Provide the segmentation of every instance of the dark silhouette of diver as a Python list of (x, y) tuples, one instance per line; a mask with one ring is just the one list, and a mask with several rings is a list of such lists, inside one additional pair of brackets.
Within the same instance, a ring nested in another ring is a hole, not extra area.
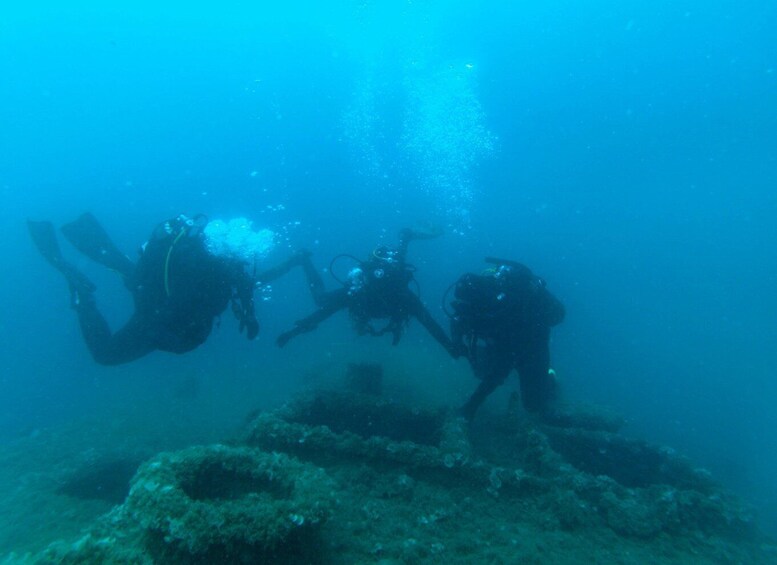
[(466, 273), (454, 285), (454, 299), (451, 304), (451, 332), (454, 343), (465, 345), (475, 374), (481, 382), (473, 394), (459, 411), (460, 415), (471, 421), (479, 407), (494, 390), (503, 383), (513, 368), (519, 373), (522, 404), (527, 411), (544, 413), (549, 410), (556, 393), (556, 383), (550, 368), (549, 340), (551, 327), (562, 322), (565, 315), (563, 304), (547, 290), (544, 280), (534, 275), (525, 265), (511, 261), (486, 258), (494, 267), (480, 275)]
[[(394, 346), (398, 343), (410, 318), (415, 317), (425, 328), (455, 359), (464, 352), (455, 346), (442, 328), (423, 305), (418, 295), (410, 289), (409, 285), (414, 279), (414, 267), (405, 261), (408, 244), (415, 239), (427, 239), (439, 236), (441, 232), (433, 229), (423, 230), (406, 228), (400, 231), (398, 247), (377, 246), (370, 258), (362, 262), (352, 256), (342, 255), (335, 258), (332, 264), (340, 257), (349, 257), (359, 264), (348, 273), (347, 281), (340, 281), (343, 287), (329, 292), (324, 292), (324, 283), (310, 263), (305, 269), (314, 299), (319, 308), (310, 315), (296, 322), (295, 328), (280, 335), (276, 343), (282, 348), (295, 336), (312, 331), (322, 322), (340, 310), (347, 309), (359, 335), (381, 336), (390, 332)], [(371, 323), (376, 319), (388, 320), (384, 327), (377, 329)]]
[[(244, 263), (235, 259), (215, 256), (208, 251), (203, 233), (207, 220), (203, 215), (190, 219), (182, 215), (158, 225), (142, 248), (138, 262), (134, 263), (115, 246), (102, 227), (92, 215), (87, 213), (61, 228), (64, 237), (90, 259), (118, 273), (133, 296), (135, 311), (124, 327), (113, 333), (97, 307), (94, 295), (95, 285), (62, 257), (52, 223), (27, 221), (35, 245), (46, 260), (64, 275), (70, 288), (72, 308), (76, 311), (84, 340), (94, 360), (101, 365), (116, 365), (130, 362), (156, 350), (181, 354), (192, 350), (205, 342), (211, 332), (214, 321), (230, 304), (248, 338), (253, 339), (258, 334), (259, 326), (255, 313), (253, 295), (255, 281), (246, 271)], [(281, 276), (300, 263), (300, 255), (256, 277), (263, 284)]]

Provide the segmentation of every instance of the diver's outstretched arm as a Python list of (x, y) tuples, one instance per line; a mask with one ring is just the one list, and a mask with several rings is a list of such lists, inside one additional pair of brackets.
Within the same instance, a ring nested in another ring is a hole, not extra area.
[(458, 346), (465, 346), (465, 338), (469, 332), (465, 327), (463, 322), (458, 315), (450, 319), (450, 329), (451, 341)]
[(262, 272), (257, 275), (257, 284), (261, 285), (269, 283), (283, 276), (296, 266), (300, 266), (303, 268), (314, 303), (318, 306), (322, 305), (325, 292), (323, 280), (313, 265), (310, 259), (311, 252), (303, 249), (294, 254), (291, 258), (276, 266)]
[(309, 332), (315, 329), (319, 323), (330, 317), (339, 310), (345, 309), (348, 305), (348, 294), (347, 289), (343, 288), (326, 294), (323, 298), (324, 304), (309, 316), (295, 322), (295, 328), (279, 335), (276, 342), (279, 347), (283, 347), (293, 338), (301, 334)]
[(443, 329), (434, 319), (415, 294), (410, 294), (409, 312), (416, 317), (433, 338), (444, 347), (453, 358), (457, 359), (466, 353), (466, 349), (462, 343), (456, 344), (450, 339)]
[(309, 258), (310, 252), (306, 250), (300, 250), (292, 255), (290, 258), (275, 266), (261, 272), (256, 275), (256, 281), (259, 285), (273, 282), (289, 272), (293, 268), (296, 266), (301, 265), (302, 261)]

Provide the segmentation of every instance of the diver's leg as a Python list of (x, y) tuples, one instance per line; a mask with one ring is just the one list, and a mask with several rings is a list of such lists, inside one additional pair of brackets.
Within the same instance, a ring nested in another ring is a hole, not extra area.
[(44, 259), (64, 276), (70, 288), (73, 305), (77, 304), (79, 300), (79, 295), (88, 295), (95, 291), (95, 285), (74, 266), (65, 260), (61, 253), (54, 228), (50, 221), (28, 221), (27, 225), (32, 239), (37, 249)]
[(144, 356), (155, 349), (148, 336), (145, 326), (137, 316), (133, 316), (123, 328), (112, 334), (106, 321), (97, 308), (94, 299), (83, 300), (75, 306), (84, 340), (94, 360), (101, 365), (117, 365), (130, 362)]
[(106, 232), (92, 214), (86, 212), (74, 221), (62, 226), (61, 231), (67, 240), (82, 253), (94, 261), (118, 273), (126, 278), (130, 276), (134, 270), (134, 263), (116, 247)]
[(412, 228), (403, 228), (399, 233), (398, 252), (399, 260), (404, 261), (410, 241), (418, 239), (431, 239), (439, 237), (444, 233), (441, 227), (431, 223), (427, 223), (422, 225), (417, 225)]
[(412, 229), (408, 228), (403, 228), (399, 233), (398, 241), (398, 245), (397, 249), (399, 258), (402, 262), (405, 259), (410, 241), (414, 238)]
[(532, 341), (521, 350), (517, 357), (516, 368), (519, 373), (522, 403), (525, 409), (530, 412), (536, 412), (545, 410), (556, 396), (556, 382), (549, 373), (550, 363), (550, 356), (548, 339), (537, 339)]
[(503, 384), (509, 374), (511, 367), (509, 355), (505, 354), (495, 356), (493, 351), (488, 353), (494, 357), (489, 360), (492, 362), (488, 372), (483, 378), (475, 391), (464, 405), (458, 411), (459, 415), (471, 421), (478, 409), (490, 394), (497, 388)]
[(493, 357), (495, 356), (492, 348), (487, 341), (483, 342), (478, 339), (472, 341), (467, 349), (468, 355), (468, 360), (474, 374), (478, 379), (482, 379), (488, 374), (492, 367), (494, 362)]
[(276, 342), (279, 347), (284, 347), (292, 338), (304, 333), (314, 330), (320, 322), (324, 321), (338, 311), (348, 307), (348, 298), (347, 289), (343, 288), (327, 293), (323, 297), (323, 305), (309, 316), (295, 322), (295, 328), (279, 335)]

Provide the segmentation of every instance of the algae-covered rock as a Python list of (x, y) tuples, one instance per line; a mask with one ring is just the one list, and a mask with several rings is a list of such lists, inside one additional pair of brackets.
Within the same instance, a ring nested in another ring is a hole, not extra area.
[(662, 530), (663, 524), (657, 513), (655, 506), (638, 493), (628, 492), (622, 497), (617, 491), (608, 491), (603, 493), (599, 501), (601, 510), (604, 514), (607, 524), (612, 530), (621, 535), (642, 538), (651, 538)]
[(330, 516), (333, 503), (333, 485), (323, 470), (280, 453), (268, 453), (255, 449), (217, 446), (195, 447), (176, 452), (161, 454), (141, 467), (135, 477), (125, 506), (127, 512), (146, 532), (146, 544), (151, 554), (164, 561), (247, 562), (259, 559), (281, 559), (287, 562), (314, 560), (318, 527)]
[[(495, 425), (488, 430), (489, 451), (478, 453), (469, 439), (466, 422), (388, 402), (379, 398), (350, 393), (319, 392), (293, 401), (277, 412), (260, 414), (247, 426), (241, 442), (268, 450), (282, 451), (326, 466), (347, 460), (405, 473), (414, 479), (433, 482), (450, 487), (480, 489), (493, 497), (536, 498), (548, 510), (552, 521), (566, 530), (605, 526), (622, 537), (648, 539), (663, 533), (686, 535), (696, 532), (738, 539), (755, 531), (747, 510), (727, 495), (704, 473), (670, 449), (655, 446), (605, 431), (551, 426), (529, 422), (515, 427)], [(408, 430), (426, 441), (410, 441)], [(499, 465), (490, 456), (500, 451)]]
[(314, 395), (301, 397), (289, 403), (282, 409), (278, 411), (278, 415), (287, 421), (308, 426), (326, 426), (336, 433), (349, 432), (362, 438), (385, 437), (399, 442), (406, 441), (421, 445), (436, 445), (440, 443), (442, 427), (445, 416), (443, 412), (415, 409), (374, 395), (337, 391), (317, 391)]
[(716, 486), (706, 473), (693, 467), (689, 460), (677, 454), (671, 449), (651, 445), (647, 442), (634, 440), (610, 432), (546, 427), (542, 431), (547, 437), (551, 447), (577, 468), (592, 475), (607, 475), (627, 487), (647, 487), (654, 484), (666, 484), (678, 488), (696, 490), (702, 492), (713, 492)]
[(558, 404), (551, 409), (543, 413), (543, 423), (551, 426), (591, 431), (601, 431), (615, 433), (621, 430), (626, 423), (625, 417), (605, 407), (586, 404), (570, 404)]
[[(775, 563), (774, 543), (760, 536), (747, 509), (675, 452), (600, 429), (551, 426), (528, 417), (488, 421), (476, 429), (440, 410), (417, 409), (359, 393), (311, 393), (274, 411), (254, 414), (232, 448), (218, 445), (162, 454), (140, 467), (127, 500), (77, 540), (51, 545), (34, 563), (292, 563), (530, 563), (700, 563)], [(335, 488), (338, 510), (333, 512)]]
[(142, 533), (133, 519), (129, 519), (124, 505), (119, 505), (101, 517), (76, 540), (60, 540), (52, 543), (40, 553), (23, 561), (24, 563), (70, 565), (101, 565), (107, 563), (119, 565), (152, 565), (154, 560), (142, 543)]
[(445, 420), (442, 426), (441, 433), (441, 439), (439, 445), (440, 451), (448, 454), (455, 459), (468, 459), (471, 455), (471, 446), (468, 434), (468, 423), (465, 419), (456, 417), (450, 417)]
[(88, 533), (72, 543), (58, 542), (53, 543), (37, 556), (26, 559), (22, 562), (38, 565), (56, 564), (61, 565), (101, 565), (107, 563), (115, 565), (153, 565), (154, 560), (140, 549), (136, 549), (131, 546), (122, 545), (115, 537), (106, 537), (100, 538), (90, 533)]

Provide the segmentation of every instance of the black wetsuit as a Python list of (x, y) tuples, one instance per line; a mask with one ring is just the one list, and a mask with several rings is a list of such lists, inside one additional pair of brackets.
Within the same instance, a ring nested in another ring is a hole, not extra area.
[[(386, 249), (380, 253), (375, 253), (370, 259), (359, 264), (358, 271), (343, 287), (333, 291), (325, 292), (323, 282), (317, 272), (309, 265), (305, 269), (314, 298), (319, 308), (310, 315), (296, 322), (295, 328), (280, 335), (276, 341), (281, 348), (293, 337), (313, 330), (322, 322), (340, 310), (348, 310), (358, 334), (379, 336), (390, 332), (394, 346), (398, 343), (407, 324), (412, 316), (416, 318), (425, 328), (448, 352), (457, 357), (459, 352), (440, 325), (436, 322), (419, 298), (408, 286), (413, 278), (412, 270), (405, 262), (408, 243), (415, 237), (410, 230), (403, 230), (400, 234), (400, 241), (397, 250)], [(382, 328), (377, 329), (371, 324), (375, 320), (387, 320)]]
[(105, 365), (117, 365), (135, 360), (155, 350), (181, 354), (190, 351), (205, 342), (211, 332), (214, 321), (232, 301), (235, 311), (250, 340), (258, 334), (258, 323), (254, 312), (253, 295), (254, 284), (241, 262), (214, 256), (206, 248), (202, 231), (180, 219), (160, 223), (144, 247), (140, 258), (134, 268), (123, 273), (126, 284), (133, 294), (135, 310), (129, 321), (115, 333), (111, 333), (109, 326), (99, 311), (92, 294), (81, 294), (74, 305), (85, 341), (95, 361)]
[(477, 377), (481, 379), (480, 385), (459, 412), (470, 420), (481, 404), (506, 378), (514, 368), (519, 374), (522, 402), (527, 411), (543, 411), (554, 396), (555, 382), (549, 374), (550, 362), (549, 342), (551, 327), (562, 322), (565, 314), (563, 304), (546, 289), (544, 281), (532, 274), (528, 267), (515, 263), (501, 266), (484, 275), (465, 274), (456, 282), (451, 329), (454, 342), (468, 346), (470, 361)]

